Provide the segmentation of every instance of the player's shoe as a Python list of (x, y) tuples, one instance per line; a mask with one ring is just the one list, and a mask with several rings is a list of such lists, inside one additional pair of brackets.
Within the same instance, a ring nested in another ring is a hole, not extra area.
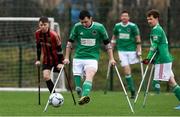
[(82, 89), (80, 87), (76, 87), (76, 91), (79, 98), (81, 97), (82, 93)]
[(174, 109), (179, 110), (180, 110), (180, 105), (179, 105), (175, 107), (174, 108)]
[(79, 101), (78, 100), (79, 105), (83, 105), (89, 103), (90, 99), (90, 97), (86, 96), (82, 96)]
[(134, 99), (135, 99), (136, 96), (136, 92), (135, 91), (131, 91), (131, 97), (129, 98)]

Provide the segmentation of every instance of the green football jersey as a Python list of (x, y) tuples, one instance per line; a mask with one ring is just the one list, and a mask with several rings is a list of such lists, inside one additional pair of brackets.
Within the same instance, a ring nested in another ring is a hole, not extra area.
[(113, 33), (116, 37), (116, 44), (117, 50), (122, 51), (136, 51), (136, 39), (135, 37), (139, 35), (140, 35), (139, 29), (137, 25), (131, 22), (130, 21), (127, 25), (123, 25), (123, 23), (121, 22), (116, 24), (115, 25), (113, 31)]
[(91, 26), (92, 27), (87, 28), (85, 27), (79, 22), (80, 23), (76, 23), (73, 28), (70, 35), (70, 40), (73, 40), (77, 42), (74, 58), (85, 59), (92, 59), (99, 60), (100, 48), (101, 42), (104, 40), (109, 40), (109, 38), (106, 30), (104, 26), (101, 24), (97, 22), (93, 22)]
[(168, 41), (165, 33), (161, 26), (158, 23), (157, 25), (153, 27), (151, 31), (150, 36), (151, 45), (150, 50), (147, 57), (149, 59), (151, 59), (154, 53), (157, 51), (157, 53), (154, 59), (155, 64), (159, 64), (172, 62), (173, 59), (172, 58), (171, 54), (169, 52)]

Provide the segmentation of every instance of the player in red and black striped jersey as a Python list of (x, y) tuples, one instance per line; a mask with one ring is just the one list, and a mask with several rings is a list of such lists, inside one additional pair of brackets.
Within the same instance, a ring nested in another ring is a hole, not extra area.
[(41, 17), (39, 20), (39, 28), (35, 33), (36, 38), (37, 54), (37, 60), (35, 64), (38, 65), (40, 65), (41, 51), (42, 53), (43, 57), (42, 65), (43, 73), (43, 77), (46, 82), (48, 88), (51, 94), (52, 88), (53, 90), (54, 85), (50, 77), (50, 75), (52, 67), (54, 67), (54, 71), (58, 71), (62, 66), (63, 56), (61, 45), (61, 39), (59, 35), (54, 31), (50, 29), (49, 22), (48, 18), (46, 17)]

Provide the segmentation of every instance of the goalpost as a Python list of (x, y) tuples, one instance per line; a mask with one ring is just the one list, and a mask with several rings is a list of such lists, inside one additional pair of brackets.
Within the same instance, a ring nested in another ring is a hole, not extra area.
[[(35, 32), (37, 29), (38, 25), (39, 17), (0, 17), (0, 90), (22, 91), (37, 91), (37, 69), (35, 65), (34, 64), (36, 56)], [(60, 34), (60, 28), (58, 23), (53, 20), (55, 19), (50, 17), (49, 19), (50, 23), (50, 28), (54, 30), (59, 34)], [(57, 88), (57, 90), (63, 91), (67, 91), (65, 84), (65, 79), (63, 74), (61, 79), (60, 77), (60, 79), (59, 84)], [(43, 79), (41, 74), (41, 91), (48, 91), (45, 83)], [(52, 77), (54, 81), (54, 79), (53, 75)]]

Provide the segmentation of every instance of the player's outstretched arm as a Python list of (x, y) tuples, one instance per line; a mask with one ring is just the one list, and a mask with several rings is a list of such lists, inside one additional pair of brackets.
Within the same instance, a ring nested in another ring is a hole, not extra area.
[(72, 46), (72, 42), (69, 42), (68, 40), (66, 47), (66, 52), (65, 57), (63, 63), (65, 64), (69, 64), (70, 62), (69, 57), (71, 52)]
[(111, 65), (115, 65), (116, 61), (114, 59), (112, 47), (110, 41), (107, 45), (106, 43), (106, 47), (109, 57), (109, 61)]

